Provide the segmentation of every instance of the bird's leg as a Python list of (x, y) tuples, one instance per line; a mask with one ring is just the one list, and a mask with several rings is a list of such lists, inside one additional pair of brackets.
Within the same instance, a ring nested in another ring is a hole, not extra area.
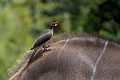
[(46, 48), (50, 47), (51, 45), (52, 44), (48, 44), (47, 46), (46, 44)]
[(47, 48), (45, 47), (47, 46), (43, 45), (44, 50)]
[(52, 49), (46, 49), (51, 45), (49, 44), (50, 45), (45, 46), (47, 45), (43, 45), (44, 50), (48, 50), (47, 51)]

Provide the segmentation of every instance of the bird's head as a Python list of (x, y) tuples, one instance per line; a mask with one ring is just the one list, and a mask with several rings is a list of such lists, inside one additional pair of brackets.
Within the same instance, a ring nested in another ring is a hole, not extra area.
[(53, 28), (58, 26), (59, 24), (59, 22), (57, 20), (56, 22), (52, 22), (50, 25), (50, 28)]

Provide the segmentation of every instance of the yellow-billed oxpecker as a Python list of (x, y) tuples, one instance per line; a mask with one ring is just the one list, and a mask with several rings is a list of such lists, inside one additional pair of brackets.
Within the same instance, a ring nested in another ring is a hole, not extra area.
[(34, 48), (34, 51), (31, 56), (28, 63), (32, 60), (36, 52), (39, 47), (43, 46), (44, 49), (48, 49), (47, 48), (45, 45), (45, 43), (49, 40), (50, 40), (53, 35), (54, 30), (52, 29), (60, 24), (58, 23), (60, 22), (52, 22), (49, 27), (38, 39), (34, 44), (32, 48), (29, 50), (33, 50)]

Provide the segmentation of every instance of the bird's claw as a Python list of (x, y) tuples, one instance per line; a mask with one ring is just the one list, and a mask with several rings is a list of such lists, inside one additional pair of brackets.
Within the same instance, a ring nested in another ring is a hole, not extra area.
[(50, 45), (44, 45), (43, 48), (46, 49), (52, 44), (48, 44)]
[(52, 50), (47, 48), (44, 50), (48, 51)]
[(51, 45), (46, 45), (48, 46), (43, 46), (44, 50), (48, 51), (52, 50), (47, 48)]

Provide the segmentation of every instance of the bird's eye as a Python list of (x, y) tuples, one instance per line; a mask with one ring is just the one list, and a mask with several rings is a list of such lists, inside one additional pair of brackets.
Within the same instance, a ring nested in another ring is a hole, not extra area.
[(52, 26), (55, 26), (55, 23), (53, 23)]

